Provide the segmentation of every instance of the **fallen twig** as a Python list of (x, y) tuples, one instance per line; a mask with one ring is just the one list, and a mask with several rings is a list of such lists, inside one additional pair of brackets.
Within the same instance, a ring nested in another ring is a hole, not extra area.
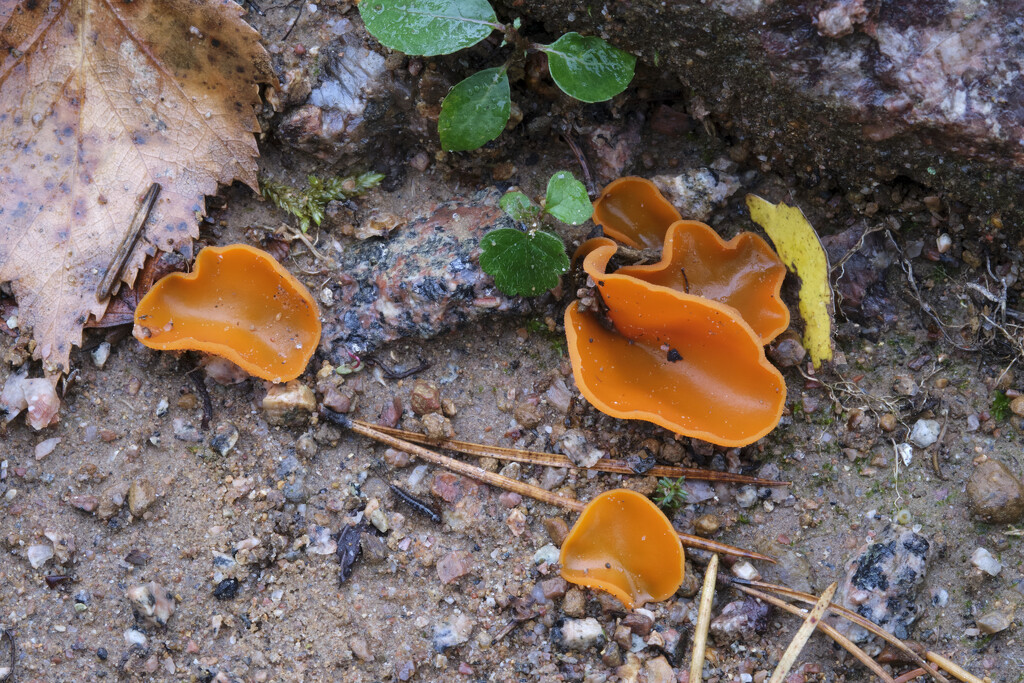
[[(618, 460), (603, 458), (590, 468), (581, 468), (564, 455), (516, 449), (452, 440), (433, 440), (423, 434), (369, 423), (356, 420), (351, 421), (371, 427), (379, 431), (411, 442), (430, 445), (465, 454), (542, 466), (578, 469), (587, 469), (620, 474), (636, 474), (627, 463)], [(675, 478), (683, 477), (689, 479), (730, 483), (749, 484), (757, 486), (788, 486), (792, 482), (764, 479), (738, 474), (672, 466), (657, 465), (643, 473), (648, 476)]]
[(913, 297), (920, 308), (936, 325), (946, 341), (960, 351), (972, 352), (980, 350), (981, 346), (967, 346), (958, 342), (951, 337), (947, 331), (947, 326), (941, 319), (930, 304), (924, 300), (917, 285), (912, 264), (906, 257), (889, 230), (885, 230), (886, 235), (898, 254), (898, 261), (904, 273), (911, 288)]
[[(416, 456), (472, 479), (575, 512), (582, 512), (586, 503), (553, 493), (542, 488), (491, 472), (435, 452), (421, 446), (388, 434), (373, 426), (350, 418), (322, 406), (319, 413), (326, 419), (339, 426)], [(695, 536), (677, 532), (683, 544), (689, 547), (740, 557), (775, 563), (774, 558)]]
[(922, 676), (926, 676), (928, 672), (923, 668), (918, 668), (906, 673), (897, 678), (894, 683), (908, 683), (913, 680)]
[(804, 622), (797, 631), (778, 664), (771, 677), (769, 683), (781, 683), (791, 670), (804, 646), (820, 623), (822, 618), (828, 610), (832, 598), (838, 587), (838, 582), (833, 582), (826, 589), (813, 607), (806, 615)]
[(699, 605), (698, 618), (694, 631), (693, 640), (693, 649), (690, 668), (689, 681), (701, 681), (705, 657), (707, 635), (711, 619), (711, 610), (717, 579), (719, 559), (717, 554), (711, 556), (711, 559), (706, 569)]
[(599, 194), (593, 179), (587, 160), (582, 150), (567, 127), (560, 131), (560, 135), (570, 148), (580, 166), (584, 181), (585, 186), (590, 197), (595, 197)]
[(125, 235), (110, 261), (96, 290), (96, 300), (102, 302), (110, 297), (116, 284), (120, 281), (121, 275), (143, 232), (146, 222), (160, 192), (161, 184), (153, 182), (150, 186), (137, 210)]

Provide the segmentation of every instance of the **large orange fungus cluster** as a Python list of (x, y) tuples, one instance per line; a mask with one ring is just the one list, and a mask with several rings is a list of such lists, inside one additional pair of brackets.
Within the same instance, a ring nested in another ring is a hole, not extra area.
[(618, 418), (648, 420), (680, 434), (731, 447), (750, 444), (770, 432), (778, 423), (785, 401), (786, 386), (780, 372), (765, 359), (764, 346), (789, 326), (789, 312), (779, 296), (786, 269), (769, 245), (754, 233), (745, 233), (725, 242), (706, 224), (684, 220), (649, 180), (625, 177), (610, 184), (595, 202), (594, 220), (613, 238), (633, 248), (661, 248), (661, 260), (655, 264), (626, 266), (609, 273), (609, 264), (620, 247), (610, 238), (595, 238), (581, 245), (575, 256), (583, 259), (583, 269), (595, 283), (605, 310), (601, 314), (581, 309), (577, 301), (566, 310), (565, 319), (568, 346), (577, 385), (586, 398), (601, 411)]

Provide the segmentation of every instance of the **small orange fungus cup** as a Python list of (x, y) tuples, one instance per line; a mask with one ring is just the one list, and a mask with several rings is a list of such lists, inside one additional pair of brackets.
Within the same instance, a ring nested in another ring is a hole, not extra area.
[(608, 591), (630, 609), (645, 603), (665, 600), (676, 592), (684, 578), (684, 553), (680, 538), (663, 512), (646, 497), (632, 490), (618, 489), (600, 494), (586, 506), (562, 545), (560, 556), (562, 578), (572, 583)]
[(593, 221), (603, 229), (606, 234), (622, 243), (635, 248), (660, 248), (664, 242), (667, 228), (682, 218), (675, 208), (649, 179), (637, 177), (622, 177), (606, 186), (594, 203)]
[(730, 447), (749, 445), (774, 429), (784, 408), (786, 389), (783, 377), (766, 358), (761, 339), (733, 308), (712, 300), (653, 285), (631, 276), (605, 272), (617, 246), (597, 244), (584, 260), (584, 269), (596, 283), (614, 329), (610, 330), (594, 313), (581, 311), (575, 302), (564, 313), (568, 348), (577, 386), (594, 407), (615, 418), (647, 420), (683, 435)]
[(276, 382), (292, 380), (304, 371), (320, 340), (321, 328), (317, 304), (305, 286), (266, 252), (244, 244), (235, 244), (222, 247), (206, 247), (198, 254), (192, 274), (174, 273), (159, 280), (136, 307), (134, 336), (147, 347), (163, 350), (199, 350), (228, 359), (256, 377)]

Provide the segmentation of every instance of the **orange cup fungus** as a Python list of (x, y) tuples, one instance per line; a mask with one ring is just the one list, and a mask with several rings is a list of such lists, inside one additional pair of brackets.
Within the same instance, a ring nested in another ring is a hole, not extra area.
[(565, 313), (566, 334), (576, 382), (584, 396), (601, 411), (614, 417), (651, 421), (677, 433), (725, 446), (745, 446), (768, 434), (779, 421), (787, 393), (782, 375), (767, 361), (762, 346), (787, 328), (790, 315), (779, 294), (786, 268), (763, 239), (746, 232), (727, 242), (702, 223), (671, 218), (678, 215), (651, 182), (638, 178), (624, 178), (612, 183), (595, 203), (595, 219), (606, 231), (633, 245), (663, 246), (662, 258), (657, 264), (626, 266), (607, 274), (607, 266), (619, 247), (606, 237), (588, 240), (576, 251), (585, 271), (596, 284), (613, 330), (596, 314), (571, 305)]
[(562, 545), (560, 554), (561, 576), (571, 583), (604, 590), (612, 594), (630, 609), (648, 602), (665, 600), (676, 592), (684, 578), (684, 553), (680, 538), (663, 512), (646, 497), (632, 490), (618, 489), (600, 494), (587, 505)]
[(678, 212), (651, 181), (637, 177), (623, 177), (608, 184), (594, 203), (593, 221), (602, 227), (606, 234), (622, 243), (635, 248), (658, 248), (663, 244), (666, 228), (682, 218)]
[(207, 247), (198, 254), (192, 274), (174, 273), (160, 279), (138, 304), (135, 313), (135, 336), (147, 347), (163, 350), (199, 350), (228, 359), (256, 377), (276, 382), (292, 380), (303, 372), (319, 343), (321, 328), (317, 304), (304, 286), (268, 253), (245, 244), (234, 244), (222, 247)]
[(759, 236), (751, 232), (743, 232), (727, 242), (706, 224), (694, 221), (679, 221), (668, 227), (661, 259), (657, 264), (628, 266), (618, 269), (616, 274), (629, 275), (647, 282), (722, 303), (735, 309), (766, 345), (789, 326), (790, 311), (781, 300), (780, 291), (787, 271), (785, 266), (767, 243)]

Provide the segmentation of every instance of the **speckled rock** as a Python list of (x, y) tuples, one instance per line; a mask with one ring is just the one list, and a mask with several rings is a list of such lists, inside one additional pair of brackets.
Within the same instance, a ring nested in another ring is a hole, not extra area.
[(372, 239), (348, 246), (341, 257), (330, 284), (336, 305), (326, 312), (320, 347), (336, 365), (349, 361), (348, 351), (360, 354), (371, 352), (384, 343), (406, 337), (430, 338), (467, 322), (498, 313), (526, 313), (531, 306), (525, 299), (505, 297), (494, 285), (492, 279), (479, 268), (479, 241), (491, 229), (511, 226), (511, 220), (498, 207), (499, 194), (494, 190), (440, 204), (429, 214), (411, 221), (387, 240)]
[(1014, 524), (1024, 519), (1024, 485), (1002, 462), (990, 458), (978, 464), (968, 479), (966, 490), (968, 495), (970, 509), (973, 514), (990, 523), (1005, 524)]
[(768, 604), (760, 602), (752, 597), (747, 597), (726, 604), (718, 615), (712, 621), (709, 628), (711, 633), (720, 643), (731, 643), (737, 640), (742, 640), (746, 641), (755, 640), (766, 632), (770, 620), (771, 608)]
[(1005, 630), (1011, 626), (1014, 620), (1015, 610), (1014, 606), (1010, 605), (1004, 605), (1000, 607), (987, 612), (976, 619), (976, 624), (981, 633), (988, 635), (996, 633)]
[(428, 414), (441, 412), (442, 408), (440, 393), (438, 386), (435, 383), (420, 379), (417, 379), (414, 383), (410, 393), (410, 406), (415, 414), (420, 416)]
[[(920, 607), (915, 600), (925, 576), (930, 544), (924, 536), (900, 527), (890, 526), (872, 543), (863, 547), (849, 563), (840, 591), (840, 604), (869, 619), (902, 640), (909, 637), (909, 629), (919, 615)], [(839, 624), (839, 629), (847, 631), (850, 638), (858, 642), (868, 639), (868, 632), (860, 627), (847, 623)]]
[(468, 552), (462, 551), (455, 551), (450, 553), (437, 562), (436, 568), (438, 577), (443, 584), (449, 584), (470, 573), (473, 567), (471, 556)]
[(174, 595), (154, 581), (143, 585), (132, 587), (127, 592), (127, 596), (131, 602), (136, 613), (139, 617), (161, 626), (165, 626), (176, 609)]

